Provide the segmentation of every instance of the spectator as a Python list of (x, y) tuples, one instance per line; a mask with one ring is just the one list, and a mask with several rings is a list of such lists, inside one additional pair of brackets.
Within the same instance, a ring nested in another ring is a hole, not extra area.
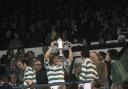
[(99, 42), (100, 45), (102, 46), (106, 44), (106, 39), (105, 41), (104, 37), (100, 37)]
[(41, 37), (40, 40), (39, 40), (41, 44), (44, 44), (44, 40), (45, 40), (47, 33), (46, 35), (47, 32), (44, 27), (44, 24), (42, 20), (40, 20), (37, 22), (37, 26), (38, 34), (42, 36)]
[(30, 27), (30, 40), (31, 46), (36, 46), (40, 45), (41, 41), (40, 38), (41, 40), (41, 34), (40, 30), (38, 30), (36, 26), (34, 25), (36, 24), (32, 24)]
[(126, 42), (125, 39), (126, 39), (125, 35), (119, 35), (118, 38), (118, 42), (121, 43), (125, 43)]
[(71, 20), (71, 29), (72, 33), (71, 31), (72, 35), (71, 34), (72, 38), (72, 42), (76, 43), (80, 42), (80, 37), (81, 33), (80, 35), (80, 30), (79, 30), (75, 20)]
[(33, 60), (34, 62), (35, 55), (33, 51), (28, 51), (26, 55), (27, 57), (28, 63), (29, 61), (29, 66), (31, 66), (32, 68), (33, 64)]
[(63, 30), (61, 34), (62, 39), (63, 41), (67, 41), (68, 39), (68, 34), (67, 30)]
[(7, 49), (9, 46), (10, 41), (11, 43), (12, 37), (12, 31), (11, 30), (7, 30), (5, 36), (5, 38), (3, 42), (3, 47)]
[(13, 73), (17, 75), (19, 71), (16, 65), (15, 58), (11, 58), (10, 64), (5, 67), (6, 74), (8, 74)]
[(110, 71), (107, 66), (107, 63), (105, 61), (106, 57), (106, 53), (102, 51), (99, 51), (98, 56), (98, 64), (97, 69), (99, 80), (103, 80), (105, 82), (104, 85), (105, 89), (109, 89), (109, 83), (108, 79), (110, 75), (109, 74), (108, 72)]
[[(7, 53), (3, 55), (2, 56), (0, 59), (0, 74), (4, 74), (5, 72), (5, 74), (9, 72), (11, 68), (10, 67), (11, 62), (14, 56), (14, 50), (9, 49), (8, 51), (7, 49)], [(9, 69), (8, 70), (8, 68), (9, 68)]]
[(97, 67), (98, 65), (98, 55), (96, 51), (92, 51), (91, 53), (90, 51), (90, 57)]
[(14, 34), (14, 39), (12, 39), (9, 45), (9, 48), (21, 48), (22, 46), (21, 39), (20, 41), (19, 35), (16, 31)]
[(22, 70), (22, 69), (18, 67), (18, 62), (24, 58), (20, 59), (16, 59), (16, 63), (18, 74), (17, 75), (18, 81), (18, 85), (24, 84), (23, 83), (24, 74), (24, 70)]
[(8, 49), (6, 54), (1, 57), (0, 63), (3, 65), (10, 65), (11, 58), (14, 57), (14, 50)]
[(108, 40), (113, 40), (115, 35), (115, 32), (111, 30), (111, 27), (107, 19), (106, 19), (103, 25), (104, 26), (100, 33), (99, 32), (99, 37), (102, 37), (105, 41)]
[(103, 59), (103, 56), (98, 54), (98, 67), (97, 65), (98, 76), (100, 80), (105, 80), (106, 82), (107, 76), (107, 66), (105, 62), (104, 63), (105, 59), (105, 56), (107, 55), (105, 55)]
[(51, 30), (51, 34), (50, 38), (51, 36), (51, 41), (55, 41), (57, 38), (58, 32), (56, 30), (56, 26), (54, 25), (52, 25)]
[(23, 45), (23, 47), (32, 47), (31, 39), (30, 36), (30, 32), (29, 31), (25, 31), (24, 30), (22, 39)]
[(9, 85), (12, 87), (18, 87), (19, 86), (18, 81), (17, 75), (13, 73), (8, 75), (10, 76), (10, 79)]
[(15, 57), (16, 59), (21, 58), (25, 56), (24, 49), (22, 48), (18, 48), (16, 54), (15, 52)]
[(16, 63), (18, 67), (22, 70), (24, 70), (24, 72), (23, 85), (30, 88), (26, 88), (29, 89), (34, 89), (34, 86), (32, 86), (36, 84), (36, 76), (32, 68), (33, 67), (30, 67), (27, 61), (28, 60), (22, 59), (17, 60), (17, 63)]
[(38, 85), (43, 84), (47, 84), (48, 83), (46, 71), (44, 68), (44, 67), (40, 59), (36, 58), (35, 58), (34, 62), (34, 66), (33, 67), (36, 74), (36, 80)]

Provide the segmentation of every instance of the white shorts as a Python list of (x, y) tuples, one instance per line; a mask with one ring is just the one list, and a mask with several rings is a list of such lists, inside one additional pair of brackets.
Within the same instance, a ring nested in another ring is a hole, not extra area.
[(58, 86), (51, 86), (50, 89), (58, 89), (60, 87)]
[(83, 84), (79, 84), (78, 86), (83, 88), (80, 89), (91, 89), (91, 83), (85, 83)]

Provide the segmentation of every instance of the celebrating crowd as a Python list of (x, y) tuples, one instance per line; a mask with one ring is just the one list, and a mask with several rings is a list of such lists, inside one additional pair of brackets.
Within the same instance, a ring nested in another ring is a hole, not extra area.
[[(84, 47), (81, 51), (81, 63), (76, 65), (74, 64), (73, 60), (75, 60), (73, 57), (72, 48), (68, 46), (68, 49), (63, 51), (64, 56), (60, 56), (59, 51), (54, 51), (57, 50), (55, 43), (55, 41), (52, 41), (51, 44), (46, 51), (44, 55), (36, 57), (34, 56), (34, 52), (30, 51), (29, 50), (26, 54), (23, 49), (19, 49), (15, 55), (12, 51), (14, 50), (8, 50), (7, 54), (2, 56), (1, 61), (1, 66), (4, 69), (0, 71), (1, 75), (2, 76), (0, 80), (1, 84), (0, 88), (1, 87), (7, 84), (12, 87), (22, 86), (23, 87), (27, 87), (27, 89), (35, 89), (35, 86), (44, 84), (48, 84), (47, 86), (37, 87), (40, 89), (82, 89), (98, 89), (102, 87), (104, 87), (104, 89), (110, 89), (111, 86), (114, 87), (114, 84), (119, 83), (120, 83), (121, 86), (123, 83), (127, 83), (128, 75), (124, 67), (119, 60), (119, 52), (115, 49), (108, 49), (107, 53), (100, 51), (97, 53), (96, 51), (92, 51), (90, 52), (88, 47)], [(68, 85), (64, 84), (64, 83), (68, 82), (72, 82), (72, 83)], [(75, 71), (73, 72), (72, 64), (74, 67)], [(116, 88), (111, 88), (111, 89), (115, 89)], [(124, 88), (122, 89), (127, 89), (125, 88)], [(55, 84), (53, 85), (50, 84)]]

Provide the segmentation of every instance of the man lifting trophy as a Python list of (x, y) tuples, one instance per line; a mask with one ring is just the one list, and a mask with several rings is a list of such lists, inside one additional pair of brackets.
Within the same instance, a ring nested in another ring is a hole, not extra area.
[[(44, 65), (46, 69), (48, 78), (48, 84), (56, 84), (52, 86), (49, 86), (49, 89), (66, 89), (66, 86), (65, 85), (61, 85), (58, 83), (65, 83), (65, 77), (66, 79), (65, 75), (70, 73), (71, 64), (73, 59), (72, 51), (71, 47), (67, 48), (68, 53), (67, 56), (68, 54), (67, 58), (64, 58), (65, 55), (64, 52), (66, 46), (69, 45), (69, 42), (65, 42), (59, 37), (56, 41), (52, 41), (50, 46), (46, 52), (44, 56)], [(57, 49), (59, 52), (59, 56), (58, 53), (52, 53), (52, 50), (56, 49), (55, 50)]]

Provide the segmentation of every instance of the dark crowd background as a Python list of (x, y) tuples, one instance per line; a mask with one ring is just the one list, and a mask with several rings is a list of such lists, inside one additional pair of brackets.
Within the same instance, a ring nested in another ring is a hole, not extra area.
[[(125, 0), (27, 0), (29, 1), (23, 0), (1, 0), (0, 3), (0, 49), (17, 48), (22, 48), (31, 47), (43, 45), (48, 45), (52, 40), (56, 40), (59, 36), (61, 36), (63, 40), (67, 40), (72, 42), (73, 43), (83, 42), (84, 43), (90, 46), (90, 42), (97, 41), (102, 42), (100, 43), (105, 43), (106, 40), (116, 40), (121, 35), (123, 31), (128, 32), (127, 28), (128, 24), (127, 22), (128, 16), (128, 9), (127, 4)], [(127, 33), (123, 33), (126, 35), (125, 37), (127, 38)]]
[[(45, 46), (50, 45), (51, 41), (56, 40), (60, 37), (65, 41), (66, 40), (67, 40), (73, 43), (82, 43), (87, 46), (90, 45), (91, 42), (100, 42), (100, 44), (104, 44), (107, 42), (105, 41), (114, 40), (119, 40), (119, 42), (124, 42), (126, 41), (124, 40), (128, 38), (128, 7), (126, 1), (127, 0), (0, 0), (0, 50), (7, 50), (7, 53), (3, 55), (0, 59), (0, 82), (3, 81), (8, 83), (10, 79), (11, 80), (10, 84), (12, 87), (16, 87), (22, 84), (23, 75), (24, 75), (23, 71), (22, 71), (17, 68), (16, 61), (18, 59), (25, 59), (29, 61), (29, 65), (33, 67), (33, 66), (37, 67), (37, 74), (36, 72), (37, 77), (36, 77), (39, 82), (36, 83), (39, 84), (47, 84), (47, 78), (45, 69), (43, 63), (44, 54), (43, 53), (39, 55), (36, 57), (34, 52), (32, 51), (25, 52), (24, 48), (32, 47)], [(79, 69), (79, 65), (77, 69), (75, 72), (77, 71), (79, 74), (80, 67)], [(75, 80), (71, 80), (74, 81), (79, 80), (76, 76)], [(13, 49), (15, 49), (16, 47), (17, 52), (15, 53)], [(32, 63), (36, 63), (37, 62), (41, 63), (35, 65)], [(66, 76), (67, 81), (66, 82), (71, 78), (67, 77)], [(96, 52), (94, 52), (96, 56), (97, 59), (97, 55)], [(3, 74), (7, 74), (7, 76), (5, 75)], [(74, 89), (76, 88), (72, 88), (70, 89)], [(10, 77), (11, 79), (7, 78)], [(38, 61), (33, 61), (36, 60)], [(73, 63), (72, 66), (74, 65)]]

